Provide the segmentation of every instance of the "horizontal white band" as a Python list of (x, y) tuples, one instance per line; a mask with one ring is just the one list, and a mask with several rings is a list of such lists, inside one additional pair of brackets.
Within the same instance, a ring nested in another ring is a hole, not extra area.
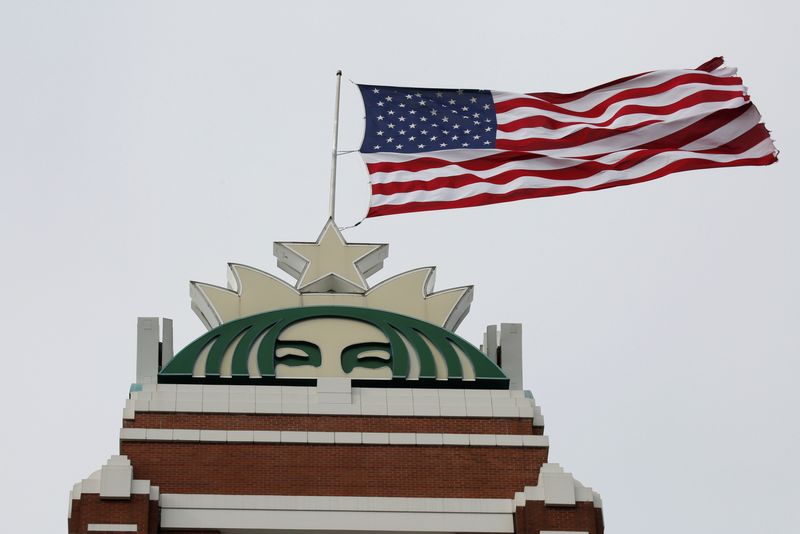
[(348, 432), (279, 431), (170, 429), (156, 428), (121, 428), (120, 439), (124, 441), (191, 442), (220, 443), (263, 443), (377, 445), (430, 446), (480, 446), (503, 447), (529, 447), (540, 448), (549, 446), (549, 438), (543, 435), (416, 433)]
[(88, 526), (88, 532), (137, 532), (138, 529), (137, 524), (103, 524), (90, 523)]

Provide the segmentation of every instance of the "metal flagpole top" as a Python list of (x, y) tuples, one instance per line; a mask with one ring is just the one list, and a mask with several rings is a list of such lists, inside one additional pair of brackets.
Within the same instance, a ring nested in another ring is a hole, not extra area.
[(340, 91), (342, 71), (337, 69), (336, 76), (336, 83), (335, 104), (333, 128), (333, 145), (331, 155), (331, 173), (330, 182), (329, 205), (329, 219), (335, 220), (335, 201), (336, 179), (338, 143), (338, 129), (340, 98)]

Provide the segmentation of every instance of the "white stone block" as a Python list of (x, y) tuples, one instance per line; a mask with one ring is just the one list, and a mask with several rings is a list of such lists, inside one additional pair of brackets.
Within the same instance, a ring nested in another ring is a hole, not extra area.
[(202, 394), (203, 388), (203, 384), (177, 384), (176, 389), (178, 393), (198, 393), (198, 392)]
[(323, 443), (327, 444), (334, 443), (335, 439), (334, 432), (327, 432), (311, 431), (307, 433), (307, 437), (308, 443)]
[(389, 433), (381, 432), (363, 432), (362, 435), (362, 444), (389, 444)]
[(434, 403), (426, 402), (415, 402), (413, 407), (415, 416), (440, 416), (440, 408), (438, 402)]
[(227, 432), (223, 430), (200, 430), (200, 442), (227, 442)]
[(432, 433), (418, 433), (416, 436), (416, 445), (432, 445), (439, 446), (443, 444), (443, 439), (442, 434)]
[(416, 434), (412, 433), (389, 433), (389, 443), (392, 445), (416, 445)]
[(281, 431), (281, 443), (307, 443), (307, 432), (303, 431)]
[(523, 446), (528, 447), (549, 447), (549, 440), (547, 436), (539, 435), (525, 435), (522, 437), (523, 441)]
[(231, 400), (229, 406), (229, 413), (255, 413), (256, 409), (256, 403), (254, 399), (252, 400)]
[(137, 399), (133, 399), (134, 401), (134, 407), (136, 411), (142, 412), (149, 411), (149, 405), (150, 401), (149, 400)]
[(539, 484), (544, 490), (544, 501), (546, 505), (565, 506), (574, 506), (576, 502), (575, 495), (574, 481), (572, 477), (569, 473), (540, 473)]
[(481, 402), (473, 402), (469, 400), (467, 401), (466, 410), (467, 416), (476, 417), (490, 417), (493, 415), (491, 403)]
[(467, 415), (466, 406), (463, 404), (459, 405), (455, 404), (450, 405), (448, 404), (441, 404), (440, 407), (440, 416), (459, 417), (463, 417)]
[(196, 429), (173, 429), (173, 440), (176, 441), (199, 442), (200, 438), (200, 430)]
[(521, 447), (523, 444), (523, 435), (496, 435), (496, 446)]
[(370, 416), (381, 416), (388, 415), (388, 407), (384, 404), (362, 404), (360, 411), (361, 415)]
[(177, 405), (175, 399), (171, 400), (154, 400), (150, 402), (150, 411), (157, 412), (175, 412)]
[(117, 498), (126, 499), (130, 498), (133, 473), (132, 468), (127, 458), (123, 456), (117, 456), (111, 458), (108, 463), (101, 468), (100, 479), (100, 489), (99, 493), (101, 498)]
[(173, 437), (173, 429), (167, 429), (151, 428), (146, 430), (146, 439), (150, 441), (172, 441)]
[(496, 446), (496, 439), (495, 435), (489, 434), (469, 434), (469, 440), (470, 446)]
[(206, 400), (204, 396), (202, 407), (203, 413), (229, 413), (229, 405), (227, 400), (223, 401)]
[(281, 440), (281, 431), (270, 431), (258, 430), (254, 432), (254, 442), (271, 443), (279, 443)]
[(349, 378), (318, 378), (317, 381), (316, 391), (319, 393), (346, 393), (349, 395), (351, 392), (351, 382)]
[(255, 409), (256, 413), (268, 413), (275, 414), (282, 413), (282, 404), (279, 402), (274, 402), (260, 401), (256, 401)]
[(395, 401), (395, 399), (389, 398), (387, 400), (387, 414), (391, 416), (414, 416), (414, 411), (413, 402), (405, 402)]
[(308, 414), (308, 403), (298, 403), (282, 402), (281, 413), (292, 414)]
[(176, 412), (192, 412), (196, 413), (198, 412), (202, 412), (202, 401), (184, 401), (179, 398), (176, 402)]
[(362, 437), (360, 432), (335, 432), (335, 443), (340, 444), (362, 444)]
[(282, 395), (282, 390), (281, 386), (256, 386), (255, 389), (256, 400), (259, 401), (276, 402), (280, 402)]
[(517, 411), (518, 409), (518, 416), (521, 418), (529, 418), (534, 419), (534, 411), (533, 407), (529, 406), (518, 406)]
[(492, 415), (495, 417), (518, 417), (518, 407), (511, 405), (502, 405), (498, 406), (492, 405)]
[(254, 431), (250, 430), (231, 430), (227, 432), (227, 441), (230, 443), (252, 443), (254, 440)]
[(146, 438), (147, 429), (141, 428), (122, 428), (120, 431), (120, 439), (125, 441), (134, 440), (145, 440)]
[(470, 443), (469, 434), (442, 434), (443, 445), (456, 446), (468, 446)]

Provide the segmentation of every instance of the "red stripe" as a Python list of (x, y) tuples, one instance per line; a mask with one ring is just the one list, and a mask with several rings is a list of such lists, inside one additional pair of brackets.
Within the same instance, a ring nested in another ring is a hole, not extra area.
[(687, 83), (704, 83), (708, 85), (723, 86), (735, 86), (743, 84), (741, 78), (735, 77), (729, 77), (721, 78), (710, 74), (696, 73), (688, 73), (671, 79), (650, 87), (636, 88), (627, 89), (613, 95), (588, 110), (582, 111), (576, 111), (543, 101), (527, 98), (517, 98), (495, 103), (495, 109), (498, 114), (521, 108), (532, 108), (586, 118), (595, 118), (601, 116), (609, 106), (617, 102), (660, 94), (668, 90)]
[[(542, 128), (555, 130), (569, 126), (588, 124), (584, 121), (561, 121), (542, 115), (535, 115), (511, 121), (505, 124), (498, 124), (497, 130), (504, 132), (512, 132), (524, 128)], [(604, 127), (609, 125), (615, 121), (620, 115), (616, 114), (607, 120), (599, 123), (591, 123), (596, 127)], [(645, 121), (651, 123), (656, 121)]]
[(490, 169), (506, 163), (517, 161), (523, 161), (540, 158), (544, 156), (527, 152), (518, 152), (511, 151), (503, 153), (495, 154), (458, 162), (454, 162), (443, 159), (431, 157), (422, 157), (403, 162), (380, 162), (367, 164), (368, 173), (406, 171), (415, 172), (444, 167), (450, 165), (457, 165), (468, 170), (477, 171)]
[(724, 63), (724, 59), (722, 56), (718, 56), (704, 63), (696, 68), (695, 70), (700, 70), (708, 72), (711, 72), (722, 66)]
[(420, 202), (415, 202), (398, 205), (388, 205), (371, 207), (366, 217), (373, 217), (405, 213), (467, 207), (507, 202), (524, 199), (563, 195), (575, 193), (605, 189), (649, 181), (676, 172), (699, 169), (755, 165), (768, 165), (778, 160), (774, 153), (757, 158), (748, 158), (724, 163), (693, 159), (674, 162), (643, 177), (603, 184), (587, 189), (565, 186), (542, 189), (520, 189), (502, 195), (486, 193), (454, 201)]
[[(652, 149), (638, 151), (614, 163), (605, 163), (594, 161), (588, 161), (569, 168), (544, 170), (514, 169), (502, 172), (488, 178), (481, 177), (468, 173), (436, 178), (429, 180), (420, 180), (375, 184), (371, 185), (372, 195), (387, 195), (417, 191), (431, 191), (443, 188), (457, 189), (475, 183), (490, 183), (499, 185), (508, 183), (518, 178), (528, 176), (556, 180), (576, 180), (590, 177), (600, 172), (611, 170), (625, 171), (661, 153), (675, 151), (668, 149)], [(720, 150), (716, 149), (700, 152), (710, 154), (734, 154), (743, 153), (770, 136), (763, 125), (758, 125), (749, 131), (726, 145)]]
[[(638, 126), (613, 129), (588, 129), (581, 130), (561, 139), (546, 139), (536, 138), (516, 140), (502, 139), (496, 139), (496, 149), (527, 151), (538, 151), (569, 147), (611, 137), (611, 136), (633, 130)], [(742, 95), (724, 91), (709, 90), (695, 93), (671, 105), (658, 107), (633, 105), (625, 107), (630, 109), (629, 113), (645, 113), (655, 115), (661, 114), (667, 115), (689, 107), (703, 103), (725, 101)]]

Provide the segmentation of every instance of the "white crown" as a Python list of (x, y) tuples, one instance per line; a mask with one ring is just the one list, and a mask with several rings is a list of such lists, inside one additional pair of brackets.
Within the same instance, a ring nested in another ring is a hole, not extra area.
[(434, 293), (435, 267), (422, 267), (392, 277), (370, 288), (365, 280), (383, 267), (383, 261), (388, 254), (388, 244), (348, 244), (333, 222), (329, 220), (315, 243), (275, 242), (274, 253), (278, 260), (278, 266), (297, 279), (295, 287), (264, 271), (241, 264), (228, 263), (228, 288), (197, 282), (190, 282), (191, 307), (209, 330), (237, 318), (284, 308), (325, 305), (341, 305), (380, 309), (414, 317), (454, 331), (468, 313), (473, 294), (473, 286), (463, 286)]

